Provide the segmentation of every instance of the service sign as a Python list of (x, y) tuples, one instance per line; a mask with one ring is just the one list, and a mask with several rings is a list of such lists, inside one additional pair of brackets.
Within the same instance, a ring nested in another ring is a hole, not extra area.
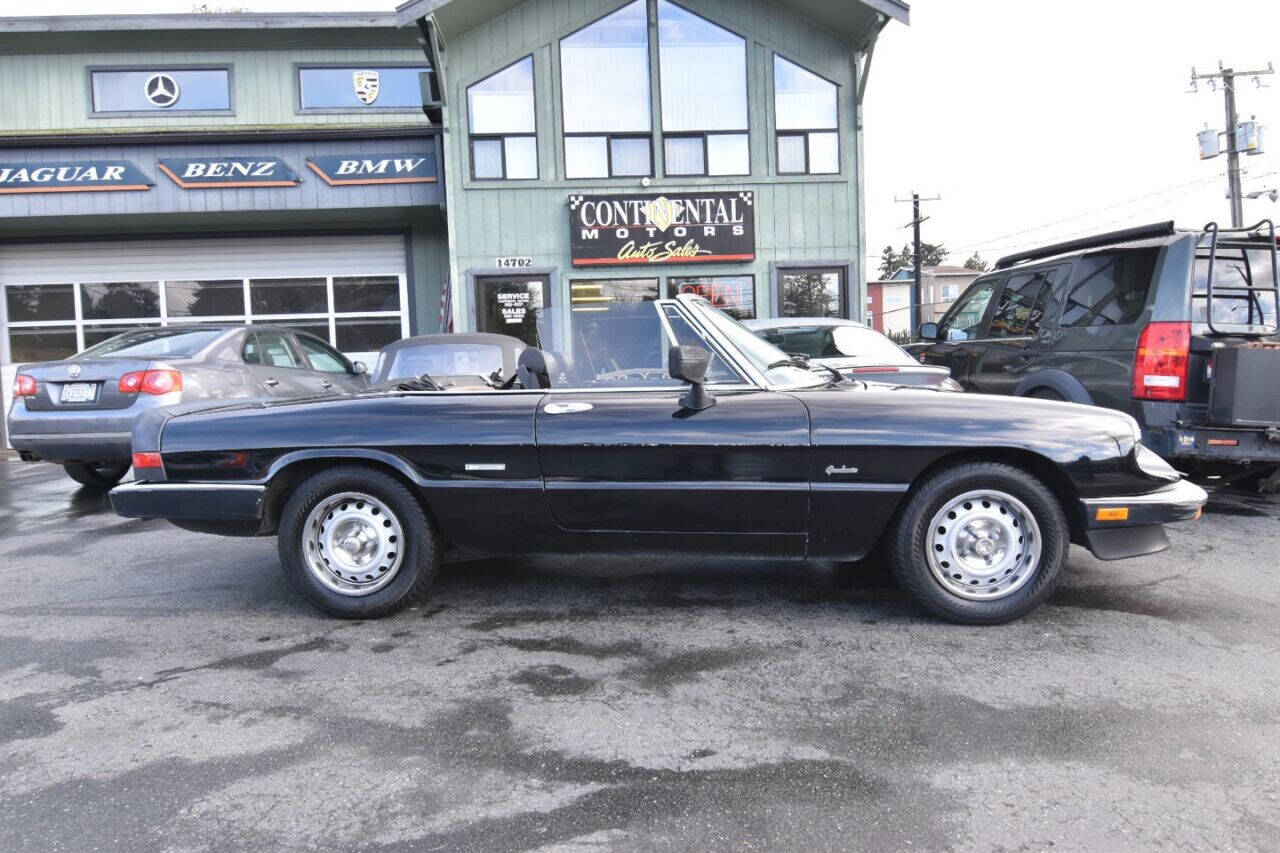
[(572, 261), (574, 266), (671, 264), (715, 262), (747, 262), (755, 259), (754, 194), (749, 191), (716, 192), (712, 191), (633, 195), (574, 195), (569, 198)]
[(309, 157), (306, 164), (327, 183), (332, 186), (359, 185), (396, 183), (429, 183), (438, 181), (436, 157), (434, 153), (417, 153), (368, 156), (333, 155)]
[(158, 161), (158, 168), (183, 189), (278, 187), (292, 187), (300, 184), (300, 179), (294, 171), (279, 158), (268, 156), (248, 157), (178, 158), (163, 158)]
[(59, 161), (44, 163), (0, 163), (0, 193), (29, 193), (115, 191), (147, 191), (154, 183), (131, 162), (115, 160), (111, 161)]

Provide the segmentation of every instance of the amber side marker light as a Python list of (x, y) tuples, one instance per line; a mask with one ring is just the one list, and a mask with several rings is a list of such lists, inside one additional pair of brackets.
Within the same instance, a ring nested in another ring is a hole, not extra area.
[(1130, 513), (1129, 508), (1125, 507), (1116, 507), (1114, 508), (1099, 508), (1096, 512), (1096, 520), (1101, 522), (1128, 521)]
[(1236, 439), (1210, 438), (1206, 443), (1210, 446), (1229, 446), (1234, 447), (1239, 445), (1239, 441)]
[(134, 468), (162, 468), (163, 464), (161, 454), (157, 452), (136, 452), (132, 454), (132, 464)]

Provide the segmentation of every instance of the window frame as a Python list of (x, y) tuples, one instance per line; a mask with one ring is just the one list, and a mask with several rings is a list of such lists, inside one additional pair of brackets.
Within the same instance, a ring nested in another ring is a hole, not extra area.
[[(617, 179), (623, 180), (649, 178), (655, 177), (655, 155), (652, 130), (648, 132), (604, 133), (596, 132), (577, 132), (561, 134), (564, 163), (565, 179), (570, 181), (610, 180)], [(567, 149), (564, 141), (570, 138), (601, 138), (605, 139), (607, 172), (605, 176), (579, 177), (568, 177), (569, 167)], [(649, 143), (649, 169), (647, 175), (626, 174), (622, 175), (615, 174), (614, 170), (612, 149), (614, 140), (643, 140)]]
[[(305, 363), (309, 365), (311, 370), (322, 373), (330, 373), (336, 375), (343, 373), (349, 376), (355, 376), (354, 364), (335, 347), (317, 336), (308, 332), (292, 329), (291, 333)], [(343, 366), (343, 371), (328, 371), (316, 366), (305, 346), (308, 339), (318, 343), (321, 351), (338, 359), (339, 364)]]
[(292, 62), (292, 81), (294, 92), (294, 115), (355, 115), (368, 112), (387, 114), (423, 114), (423, 105), (408, 107), (395, 106), (391, 107), (368, 106), (360, 107), (305, 107), (302, 102), (301, 72), (305, 69), (349, 69), (353, 71), (367, 69), (376, 70), (386, 68), (418, 68), (422, 72), (431, 73), (430, 61), (425, 59), (421, 61), (376, 61), (363, 64), (348, 62)]
[(850, 261), (826, 261), (818, 260), (811, 262), (801, 261), (773, 264), (772, 277), (772, 286), (773, 316), (778, 319), (788, 316), (783, 313), (783, 280), (787, 274), (822, 272), (836, 272), (840, 277), (839, 290), (840, 312), (837, 316), (841, 319), (855, 319), (849, 316), (853, 306), (849, 292), (849, 283), (852, 279)]
[[(539, 140), (537, 60), (533, 53), (529, 53), (468, 84), (463, 86), (463, 101), (467, 104), (466, 121), (468, 132), (467, 148), (469, 161), (468, 166), (470, 180), (474, 182), (519, 181), (539, 181), (542, 175), (541, 148)], [(472, 122), (469, 95), (472, 88), (509, 69), (526, 61), (530, 61), (533, 86), (532, 93), (534, 112), (534, 129), (532, 133), (478, 134), (471, 131)], [(506, 138), (530, 138), (534, 139), (535, 159), (535, 176), (528, 178), (507, 178)], [(475, 169), (475, 157), (474, 150), (476, 141), (499, 141), (502, 146), (502, 177), (477, 177)]]
[(943, 335), (947, 323), (962, 307), (968, 295), (978, 288), (988, 284), (992, 285), (992, 293), (977, 326), (979, 334), (963, 341), (953, 341), (941, 336), (937, 342), (958, 345), (988, 340), (987, 334), (992, 316), (1010, 274), (1006, 269), (979, 277), (969, 285), (957, 298), (937, 322), (939, 335)]
[[(844, 147), (841, 134), (845, 119), (841, 107), (841, 84), (778, 51), (771, 51), (771, 57), (774, 61), (770, 63), (769, 86), (771, 97), (771, 115), (774, 137), (773, 153), (775, 158), (774, 171), (778, 177), (844, 176), (843, 159)], [(780, 129), (777, 125), (777, 100), (778, 96), (776, 62), (779, 58), (832, 85), (835, 89), (836, 122), (833, 128), (796, 128)], [(811, 135), (817, 133), (833, 133), (836, 137), (836, 171), (815, 173), (811, 169)], [(784, 136), (804, 136), (805, 172), (782, 171), (779, 150), (779, 140)]]
[[(88, 119), (143, 118), (162, 116), (192, 117), (197, 116), (236, 116), (236, 85), (234, 65), (230, 63), (171, 63), (173, 64), (107, 65), (89, 65), (85, 67), (85, 87), (87, 114)], [(219, 71), (226, 71), (227, 77), (229, 107), (225, 109), (177, 109), (159, 108), (151, 110), (98, 111), (94, 96), (93, 73), (128, 72), (139, 72), (162, 73), (174, 71)]]
[[(993, 307), (988, 318), (982, 339), (997, 342), (1015, 342), (1033, 340), (1037, 337), (1040, 328), (1044, 328), (1049, 315), (1043, 310), (1048, 304), (1048, 299), (1052, 292), (1058, 275), (1066, 267), (1051, 266), (1022, 270), (1010, 271), (1004, 278), (993, 298)], [(1016, 334), (994, 334), (992, 326), (1011, 283), (1019, 276), (1042, 277), (1041, 285), (1029, 303), (1027, 321), (1024, 325), (1022, 331)], [(1042, 306), (1042, 311), (1039, 328), (1031, 332), (1026, 331), (1037, 305)]]
[[(757, 287), (756, 274), (749, 272), (740, 274), (729, 272), (703, 275), (685, 274), (664, 276), (663, 281), (663, 289), (667, 295), (663, 298), (676, 299), (681, 294), (673, 292), (679, 282), (700, 279), (749, 279), (751, 291), (751, 302), (743, 306), (750, 310), (751, 316), (747, 318), (734, 318), (739, 320), (746, 319), (760, 319), (756, 306)], [(727, 310), (722, 307), (716, 305), (711, 299), (707, 300), (720, 310)]]
[[(733, 29), (674, 0), (669, 0), (670, 4), (743, 41), (744, 73), (743, 83), (746, 100), (746, 126), (740, 129), (728, 130), (688, 130), (667, 132), (660, 108), (657, 122), (662, 149), (663, 176), (680, 178), (693, 177), (748, 177), (752, 175), (752, 135), (751, 60), (750, 39)], [(710, 174), (708, 137), (712, 135), (741, 135), (747, 138), (747, 171), (743, 173)], [(666, 138), (692, 138), (701, 136), (703, 145), (703, 172), (670, 175), (666, 169)], [(651, 87), (656, 53), (657, 93), (660, 106), (665, 108), (665, 98), (662, 91), (661, 30), (657, 4), (653, 3), (650, 12), (650, 24), (656, 37), (651, 48)]]
[[(481, 270), (467, 272), (472, 296), (471, 314), (474, 328), (477, 333), (490, 333), (484, 327), (485, 315), (484, 291), (486, 285), (494, 283), (523, 283), (536, 279), (542, 280), (542, 303), (540, 307), (544, 309), (552, 308), (553, 303), (551, 290), (555, 279), (555, 269), (536, 268), (522, 272), (501, 271), (489, 272)], [(491, 333), (502, 334), (508, 333), (499, 331)]]

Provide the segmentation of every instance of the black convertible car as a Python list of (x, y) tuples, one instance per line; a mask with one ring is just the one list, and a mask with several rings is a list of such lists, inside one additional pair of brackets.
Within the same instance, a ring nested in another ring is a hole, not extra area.
[(545, 330), (538, 348), (522, 351), (514, 376), (492, 376), (477, 391), (443, 391), (427, 375), (397, 387), (313, 400), (177, 407), (143, 414), (133, 434), (136, 481), (110, 493), (116, 512), (129, 517), (167, 518), (183, 528), (234, 535), (277, 535), (285, 574), (320, 609), (341, 617), (373, 617), (393, 612), (426, 593), (443, 558), (462, 553), (700, 553), (854, 561), (881, 545), (900, 583), (923, 608), (942, 617), (965, 623), (996, 623), (1023, 616), (1054, 590), (1073, 541), (1106, 560), (1150, 554), (1168, 547), (1162, 523), (1196, 518), (1207, 496), (1140, 444), (1136, 423), (1125, 414), (1073, 404), (874, 385), (813, 373), (697, 296), (571, 312), (568, 328)]

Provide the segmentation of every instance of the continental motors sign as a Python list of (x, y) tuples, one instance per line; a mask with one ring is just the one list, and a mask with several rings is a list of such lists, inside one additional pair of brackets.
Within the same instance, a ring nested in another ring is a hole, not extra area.
[(731, 191), (629, 195), (573, 195), (569, 197), (572, 263), (575, 267), (584, 266), (747, 262), (755, 259), (754, 193), (749, 191)]

